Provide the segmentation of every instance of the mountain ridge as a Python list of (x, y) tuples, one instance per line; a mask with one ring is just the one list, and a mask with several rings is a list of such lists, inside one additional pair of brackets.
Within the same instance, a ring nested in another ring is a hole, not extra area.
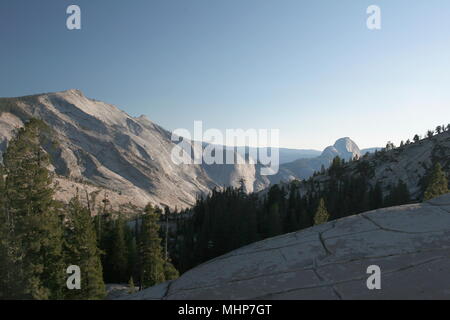
[[(144, 206), (148, 201), (156, 205), (183, 208), (193, 205), (198, 197), (208, 193), (214, 188), (230, 186), (238, 187), (243, 179), (247, 192), (261, 191), (273, 183), (287, 180), (308, 178), (323, 165), (328, 166), (336, 154), (344, 158), (360, 154), (359, 148), (350, 138), (338, 139), (332, 149), (315, 157), (320, 151), (279, 148), (282, 161), (280, 171), (276, 176), (261, 176), (259, 172), (262, 166), (246, 164), (240, 165), (175, 165), (171, 160), (171, 152), (175, 144), (171, 139), (172, 134), (143, 115), (136, 117), (131, 116), (114, 105), (86, 97), (80, 90), (71, 89), (63, 91), (0, 99), (0, 153), (6, 149), (7, 141), (12, 138), (16, 129), (31, 117), (40, 118), (53, 129), (61, 145), (58, 150), (49, 150), (52, 156), (58, 184), (61, 191), (57, 195), (66, 202), (78, 190), (88, 189), (85, 185), (90, 184), (89, 193), (100, 195), (115, 204)], [(311, 168), (307, 168), (299, 173), (289, 169), (298, 162), (312, 164)], [(290, 162), (295, 155), (306, 154), (311, 156)], [(191, 148), (197, 147), (190, 140)]]

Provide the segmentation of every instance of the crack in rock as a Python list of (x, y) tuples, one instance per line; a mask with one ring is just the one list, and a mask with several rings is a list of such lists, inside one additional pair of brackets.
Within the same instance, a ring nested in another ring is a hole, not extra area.
[[(361, 281), (367, 278), (365, 274), (361, 276), (339, 281), (335, 281), (327, 279), (320, 275), (314, 267), (309, 268), (304, 268), (296, 270), (279, 272), (271, 274), (267, 274), (253, 277), (237, 279), (230, 281), (218, 284), (213, 284), (205, 286), (189, 288), (181, 288), (176, 291), (177, 292), (169, 293), (170, 286), (167, 290), (166, 295), (164, 299), (177, 293), (178, 292), (192, 291), (196, 290), (216, 288), (229, 284), (246, 281), (272, 276), (280, 275), (288, 273), (292, 273), (300, 271), (313, 271), (323, 283), (316, 285), (312, 285), (275, 292), (260, 296), (255, 298), (262, 299), (275, 295), (284, 293), (288, 293), (303, 290), (328, 287), (334, 291), (333, 287), (337, 285), (345, 284), (350, 282), (357, 281)], [(391, 274), (403, 271), (420, 266), (437, 261), (448, 259), (450, 257), (435, 257), (415, 264), (411, 264), (403, 267), (385, 272), (384, 274)], [(336, 289), (335, 294), (342, 297)], [(171, 285), (175, 281), (173, 281), (169, 284)]]
[(169, 292), (171, 287), (174, 282), (174, 280), (168, 282), (165, 294), (163, 295), (161, 299), (164, 300), (166, 300), (169, 295)]
[(278, 249), (279, 252), (281, 256), (284, 260), (286, 262), (288, 262), (288, 260), (284, 254), (281, 249)]
[[(437, 208), (445, 212), (446, 213), (450, 213), (450, 204), (436, 204), (429, 202), (425, 204), (433, 207), (436, 208)], [(446, 207), (444, 206), (449, 206), (449, 209), (448, 210), (442, 207)]]
[(334, 293), (338, 298), (339, 300), (343, 300), (343, 298), (341, 294), (339, 292), (335, 286), (333, 286), (331, 287)]
[(335, 225), (335, 221), (333, 221), (332, 223), (331, 221), (331, 226), (330, 228), (318, 233), (319, 240), (323, 248), (324, 249), (327, 256), (332, 255), (333, 255), (333, 252), (327, 247), (326, 242), (326, 241), (323, 236), (326, 232), (331, 230), (334, 229)]
[(405, 234), (416, 234), (414, 235), (421, 234), (425, 234), (436, 233), (448, 230), (448, 228), (443, 230), (431, 231), (419, 232), (415, 232), (399, 230), (387, 228), (378, 223), (364, 214), (360, 214), (362, 215), (360, 216), (369, 221), (379, 228), (380, 229), (387, 232), (391, 232)]
[(260, 253), (262, 252), (275, 251), (286, 248), (295, 247), (297, 246), (315, 242), (317, 241), (316, 239), (312, 239), (307, 241), (299, 243), (293, 243), (288, 245), (282, 246), (263, 249), (255, 249), (255, 251), (251, 251), (239, 253), (231, 254), (226, 254), (222, 256), (213, 259), (209, 261), (203, 263), (196, 267), (196, 268), (207, 265), (211, 263), (235, 257), (244, 256)]
[[(428, 253), (445, 250), (449, 250), (450, 246), (448, 247), (442, 247), (435, 249), (429, 249), (425, 250), (421, 249), (416, 251), (405, 252), (393, 254), (374, 256), (367, 256), (355, 258), (344, 260), (339, 261), (335, 261), (327, 263), (318, 264), (317, 267), (320, 268), (335, 265), (339, 265), (356, 262), (368, 260), (373, 260), (399, 257), (413, 255), (415, 254)], [(446, 256), (441, 256), (439, 257), (443, 258)], [(305, 268), (305, 270), (309, 270), (307, 269)]]
[[(304, 290), (320, 288), (330, 288), (342, 300), (342, 296), (335, 288), (336, 285), (340, 285), (348, 283), (355, 281), (362, 281), (366, 279), (366, 275), (363, 276), (357, 277), (340, 281), (337, 281), (333, 283), (301, 287), (298, 288), (275, 292), (260, 296), (257, 298), (264, 299), (276, 295), (281, 294)], [(420, 263), (414, 264), (384, 273), (387, 274), (391, 274), (399, 272), (413, 268), (433, 262), (449, 258), (439, 257), (441, 258), (434, 258), (424, 261)]]

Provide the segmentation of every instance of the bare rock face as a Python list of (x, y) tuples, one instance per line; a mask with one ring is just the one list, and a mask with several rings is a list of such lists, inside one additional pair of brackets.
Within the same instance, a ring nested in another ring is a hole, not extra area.
[(6, 148), (8, 141), (13, 137), (13, 133), (16, 129), (21, 127), (23, 125), (21, 120), (15, 116), (9, 113), (1, 113), (0, 116), (0, 160), (1, 162), (3, 158), (2, 155)]
[[(311, 177), (314, 171), (319, 171), (322, 164), (326, 169), (330, 164), (334, 156), (338, 155), (342, 158), (343, 154), (351, 155), (360, 157), (359, 161), (348, 162), (345, 164), (344, 175), (348, 177), (357, 177), (363, 174), (367, 177), (369, 186), (374, 187), (378, 183), (385, 196), (389, 195), (391, 189), (401, 181), (406, 184), (412, 199), (420, 200), (423, 195), (423, 190), (426, 184), (427, 175), (431, 172), (435, 163), (439, 162), (446, 172), (450, 172), (450, 131), (446, 131), (430, 138), (426, 138), (414, 143), (408, 144), (390, 151), (380, 150), (376, 153), (360, 155), (363, 154), (353, 142), (347, 138), (339, 139), (335, 145), (326, 149), (320, 157), (311, 159), (301, 159), (291, 163), (281, 165), (279, 175), (270, 178), (272, 183), (287, 182), (294, 179), (305, 179)], [(316, 190), (323, 188), (330, 182), (330, 178), (326, 172), (313, 177), (311, 181), (314, 185)], [(304, 183), (300, 185), (301, 194), (306, 194), (310, 189), (311, 183)]]
[[(177, 280), (159, 285), (123, 298), (132, 299), (272, 299), (450, 299), (450, 194), (425, 203), (382, 209), (342, 219), (294, 233), (262, 241), (242, 248), (203, 264), (184, 274)], [(381, 290), (369, 290), (367, 286), (368, 277), (367, 268), (372, 265), (380, 266), (381, 272)]]
[(330, 166), (334, 158), (338, 156), (346, 161), (354, 159), (356, 157), (361, 157), (362, 152), (354, 141), (347, 137), (336, 140), (335, 145), (325, 148), (321, 155), (316, 157), (299, 159), (289, 163), (285, 163), (280, 166), (279, 174), (269, 177), (269, 178), (272, 183), (287, 182), (291, 180), (298, 179), (302, 180), (311, 177), (316, 172), (320, 171), (322, 167), (327, 168)]
[(355, 142), (350, 139), (351, 138), (345, 137), (347, 138), (342, 138), (337, 140), (333, 146), (325, 149), (321, 156), (324, 158), (333, 160), (337, 156), (348, 161), (352, 159), (356, 156), (357, 157), (361, 157), (361, 151)]
[(176, 165), (170, 157), (176, 142), (171, 141), (171, 133), (154, 123), (144, 116), (134, 118), (112, 105), (85, 97), (79, 90), (69, 90), (62, 92), (44, 94), (27, 97), (6, 99), (0, 101), (10, 109), (0, 108), (0, 151), (4, 152), (8, 141), (13, 135), (15, 129), (23, 126), (23, 121), (30, 117), (35, 117), (43, 120), (53, 129), (59, 142), (59, 149), (50, 151), (54, 162), (54, 170), (59, 178), (58, 183), (61, 187), (58, 197), (63, 200), (73, 197), (75, 189), (84, 189), (84, 184), (96, 186), (100, 189), (88, 191), (101, 193), (100, 198), (107, 194), (110, 202), (117, 204), (127, 203), (140, 206), (150, 202), (156, 205), (184, 208), (194, 204), (198, 196), (209, 192), (213, 187), (239, 186), (239, 181), (243, 178), (249, 193), (267, 187), (267, 183), (256, 182), (254, 165), (209, 166), (204, 164), (198, 165)]

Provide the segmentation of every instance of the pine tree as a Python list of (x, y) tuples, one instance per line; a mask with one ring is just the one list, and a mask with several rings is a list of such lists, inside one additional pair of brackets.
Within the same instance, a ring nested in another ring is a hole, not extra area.
[(11, 298), (12, 294), (10, 286), (12, 283), (11, 278), (13, 271), (13, 267), (11, 263), (12, 262), (9, 253), (11, 246), (9, 242), (9, 225), (7, 216), (7, 212), (5, 207), (6, 203), (5, 195), (4, 170), (0, 163), (0, 300)]
[(8, 219), (10, 254), (10, 261), (13, 265), (15, 276), (19, 278), (19, 289), (14, 293), (14, 297), (33, 299), (61, 299), (64, 285), (65, 285), (62, 249), (62, 220), (60, 207), (53, 199), (52, 178), (47, 168), (50, 164), (48, 155), (41, 147), (50, 136), (48, 127), (41, 121), (33, 119), (20, 129), (16, 137), (11, 140), (4, 158), (4, 162), (7, 176), (5, 186), (5, 208), (7, 212)]
[(107, 253), (111, 269), (112, 277), (112, 282), (125, 283), (129, 279), (128, 270), (128, 257), (127, 246), (125, 236), (125, 230), (126, 226), (123, 219), (121, 215), (119, 215), (118, 219), (114, 222), (114, 226), (112, 231), (111, 240), (111, 245), (110, 249)]
[(136, 292), (136, 288), (133, 280), (133, 278), (132, 276), (129, 280), (128, 285), (128, 293), (131, 294), (135, 293)]
[(81, 290), (67, 290), (66, 299), (81, 299), (88, 300), (105, 298), (105, 286), (103, 280), (102, 267), (100, 257), (100, 251), (97, 246), (97, 240), (93, 222), (88, 209), (82, 206), (78, 198), (76, 197), (69, 202), (66, 230), (66, 257), (67, 265), (76, 265), (80, 267), (81, 271)]
[(438, 162), (434, 167), (426, 189), (424, 195), (424, 200), (429, 200), (445, 194), (449, 192), (448, 185), (448, 181), (446, 177), (445, 173), (442, 169), (442, 167)]
[(173, 265), (168, 258), (164, 263), (164, 270), (165, 280), (168, 281), (177, 279), (179, 277), (179, 273), (178, 271)]
[(282, 226), (280, 214), (280, 208), (278, 203), (274, 203), (269, 207), (268, 214), (268, 222), (267, 231), (268, 229), (267, 237), (273, 237), (281, 234), (282, 232)]
[(127, 255), (127, 264), (128, 268), (127, 271), (127, 275), (132, 277), (134, 279), (138, 279), (139, 277), (138, 262), (138, 254), (136, 237), (134, 233), (132, 232), (130, 228), (126, 228), (126, 233)]
[(412, 200), (411, 199), (410, 193), (407, 184), (401, 180), (400, 180), (397, 185), (394, 186), (389, 195), (386, 199), (386, 205), (390, 206), (394, 206), (403, 205), (408, 203)]
[(379, 208), (383, 207), (383, 194), (381, 186), (379, 182), (377, 182), (372, 190), (371, 189), (370, 196), (370, 210), (378, 209)]
[(156, 213), (154, 208), (149, 204), (145, 209), (145, 213), (142, 217), (142, 221), (140, 237), (140, 257), (141, 261), (140, 266), (141, 287), (144, 288), (150, 287), (162, 282), (166, 281), (165, 274), (165, 263), (162, 252), (161, 243), (161, 239), (159, 236), (159, 231), (158, 216)]
[(327, 222), (330, 216), (326, 208), (324, 199), (322, 198), (321, 198), (316, 212), (314, 218), (314, 225), (319, 225)]

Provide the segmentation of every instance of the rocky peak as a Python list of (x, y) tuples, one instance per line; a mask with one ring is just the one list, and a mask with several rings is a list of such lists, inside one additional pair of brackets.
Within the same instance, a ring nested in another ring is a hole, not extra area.
[(212, 188), (223, 186), (238, 186), (241, 178), (245, 179), (249, 193), (256, 188), (262, 189), (268, 186), (268, 182), (256, 183), (255, 165), (209, 166), (205, 164), (179, 165), (173, 162), (171, 156), (175, 144), (171, 139), (170, 132), (155, 124), (145, 116), (133, 117), (111, 104), (88, 98), (79, 90), (71, 89), (65, 91), (35, 95), (33, 99), (16, 99), (11, 102), (16, 104), (12, 113), (5, 113), (0, 118), (0, 151), (4, 151), (7, 142), (13, 135), (15, 128), (24, 125), (19, 115), (27, 117), (38, 117), (47, 123), (53, 130), (58, 138), (59, 143), (58, 150), (51, 150), (56, 174), (63, 180), (60, 184), (65, 186), (65, 191), (59, 193), (66, 195), (69, 200), (73, 194), (72, 181), (80, 181), (111, 190), (109, 199), (114, 202), (112, 191), (118, 194), (117, 199), (127, 198), (131, 204), (142, 206), (150, 202), (156, 205), (183, 208), (194, 204), (199, 195), (208, 194)]
[(361, 156), (361, 151), (357, 145), (354, 141), (347, 137), (339, 139), (335, 142), (334, 146), (338, 151), (340, 154), (345, 155), (351, 155), (352, 157), (357, 156)]
[(356, 156), (361, 157), (361, 151), (355, 142), (348, 137), (343, 137), (345, 138), (338, 139), (333, 146), (327, 147), (322, 154), (322, 157), (327, 158), (333, 158), (338, 156), (344, 159), (349, 160)]

